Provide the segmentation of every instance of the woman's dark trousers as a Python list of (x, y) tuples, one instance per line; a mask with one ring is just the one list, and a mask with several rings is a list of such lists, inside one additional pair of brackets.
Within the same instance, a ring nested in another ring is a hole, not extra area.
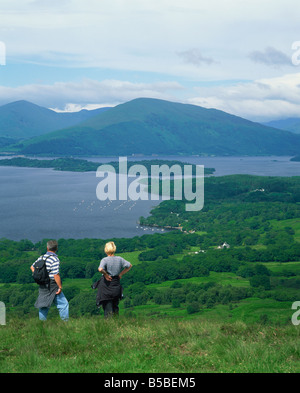
[(102, 304), (104, 312), (104, 317), (107, 318), (111, 316), (118, 316), (119, 314), (119, 309), (118, 305), (119, 303), (119, 299), (115, 299), (117, 300), (105, 301)]

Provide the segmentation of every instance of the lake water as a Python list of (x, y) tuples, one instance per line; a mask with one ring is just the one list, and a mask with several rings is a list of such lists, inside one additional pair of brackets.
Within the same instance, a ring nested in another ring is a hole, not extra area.
[[(54, 171), (50, 169), (4, 167), (0, 166), (0, 237), (16, 240), (29, 239), (36, 242), (45, 238), (75, 238), (99, 238), (104, 239), (139, 236), (143, 234), (161, 233), (161, 229), (141, 228), (136, 224), (140, 216), (148, 216), (151, 209), (159, 203), (159, 201), (146, 200), (130, 201), (98, 201), (96, 194), (96, 188), (101, 179), (97, 178), (94, 172), (79, 173)], [(300, 176), (300, 162), (291, 162), (289, 157), (175, 157), (128, 157), (128, 161), (132, 160), (153, 159), (174, 159), (215, 168), (215, 176), (219, 176), (231, 174), (247, 174), (277, 176)], [(119, 158), (108, 157), (104, 159), (86, 158), (98, 162), (103, 162), (117, 161)]]

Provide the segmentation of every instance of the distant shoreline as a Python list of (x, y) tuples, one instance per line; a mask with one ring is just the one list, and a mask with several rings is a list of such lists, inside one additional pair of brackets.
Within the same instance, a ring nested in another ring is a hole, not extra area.
[[(22, 157), (13, 157), (15, 158), (3, 159), (0, 160), (0, 166), (12, 166), (16, 167), (37, 168), (47, 168), (59, 171), (86, 172), (97, 171), (97, 169), (101, 163), (81, 159), (69, 158), (44, 159), (33, 159)], [(178, 165), (182, 168), (186, 165), (196, 165), (185, 163), (180, 161), (172, 160), (159, 160), (155, 158), (153, 160), (131, 161), (128, 162), (128, 167), (130, 167), (137, 164), (142, 165), (149, 169), (151, 165), (160, 165), (167, 164), (170, 166), (174, 165)], [(215, 172), (215, 168), (206, 168), (205, 166), (204, 171), (205, 175), (210, 175)], [(112, 165), (118, 174), (119, 166), (119, 162), (113, 161), (106, 164)]]

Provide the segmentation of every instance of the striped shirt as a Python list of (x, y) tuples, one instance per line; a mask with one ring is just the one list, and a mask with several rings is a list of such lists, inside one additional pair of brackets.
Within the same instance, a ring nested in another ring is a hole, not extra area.
[[(32, 266), (34, 267), (35, 263), (41, 260), (42, 258), (45, 259), (47, 258), (46, 262), (46, 266), (49, 276), (50, 280), (54, 280), (54, 275), (59, 274), (60, 261), (58, 257), (55, 253), (51, 252), (48, 251), (47, 253), (41, 256), (34, 262)], [(51, 255), (50, 256), (50, 257), (47, 256)]]

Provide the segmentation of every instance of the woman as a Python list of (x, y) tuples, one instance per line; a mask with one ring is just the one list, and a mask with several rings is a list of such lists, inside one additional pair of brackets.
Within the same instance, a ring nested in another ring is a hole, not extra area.
[(100, 265), (98, 269), (103, 275), (99, 283), (97, 298), (97, 304), (102, 306), (104, 310), (104, 315), (107, 319), (107, 317), (113, 315), (118, 315), (119, 311), (118, 305), (119, 301), (122, 297), (122, 288), (120, 282), (121, 277), (131, 269), (132, 265), (126, 260), (119, 256), (115, 256), (116, 247), (114, 242), (107, 242), (104, 250), (107, 256), (101, 260)]

